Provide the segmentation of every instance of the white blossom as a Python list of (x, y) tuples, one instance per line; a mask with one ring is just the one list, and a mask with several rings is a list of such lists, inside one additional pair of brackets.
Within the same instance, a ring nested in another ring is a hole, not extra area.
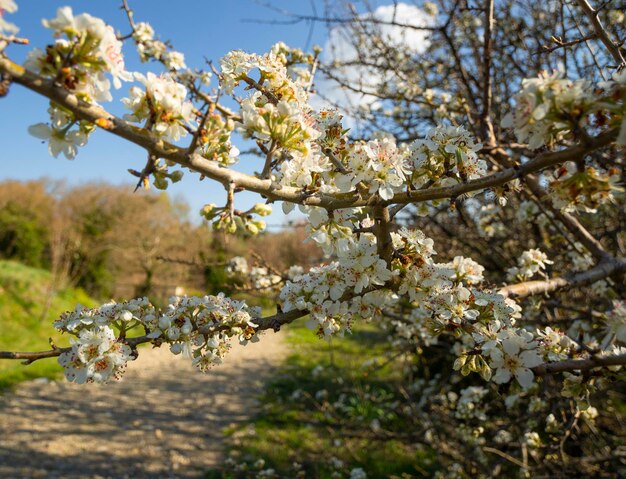
[(498, 348), (494, 348), (490, 350), (490, 356), (491, 360), (490, 365), (496, 371), (492, 378), (493, 381), (499, 384), (508, 382), (514, 376), (523, 388), (528, 388), (533, 384), (534, 375), (531, 369), (543, 363), (543, 360), (537, 350), (537, 343), (533, 341), (532, 335), (526, 331), (521, 330), (517, 333), (511, 330), (505, 333)]
[(87, 142), (88, 138), (86, 134), (79, 130), (74, 130), (67, 132), (63, 129), (56, 129), (44, 123), (39, 123), (29, 127), (28, 131), (31, 135), (48, 142), (48, 149), (50, 154), (57, 159), (61, 153), (69, 160), (73, 160), (78, 152), (78, 147), (84, 146)]
[(185, 86), (166, 76), (157, 76), (150, 72), (146, 76), (139, 74), (134, 75), (144, 85), (145, 90), (135, 86), (131, 88), (129, 97), (122, 100), (125, 106), (133, 112), (124, 116), (127, 120), (137, 122), (151, 118), (155, 118), (155, 122), (152, 127), (156, 133), (172, 140), (176, 141), (187, 135), (187, 131), (183, 126), (191, 124), (194, 120), (193, 104), (186, 99), (187, 91)]
[(164, 63), (169, 70), (180, 70), (186, 67), (184, 54), (174, 51), (170, 51), (161, 56)]
[(7, 21), (3, 18), (5, 13), (13, 13), (17, 11), (18, 7), (14, 0), (0, 0), (0, 35), (4, 34), (9, 35), (16, 34), (20, 29), (14, 24)]
[(518, 259), (518, 263), (517, 267), (512, 267), (507, 270), (509, 281), (513, 281), (518, 276), (524, 279), (528, 279), (532, 277), (536, 274), (542, 272), (546, 269), (546, 265), (553, 264), (553, 261), (549, 260), (546, 254), (538, 249), (530, 249), (522, 253)]

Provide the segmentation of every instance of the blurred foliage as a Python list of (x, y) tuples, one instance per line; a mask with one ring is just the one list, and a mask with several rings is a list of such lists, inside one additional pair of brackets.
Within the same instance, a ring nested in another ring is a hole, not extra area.
[(211, 231), (207, 224), (194, 224), (188, 217), (189, 207), (183, 200), (168, 197), (166, 193), (141, 190), (133, 193), (132, 188), (98, 183), (69, 187), (62, 183), (45, 180), (27, 182), (7, 181), (0, 183), (0, 258), (13, 259), (28, 265), (45, 268), (51, 271), (49, 292), (68, 286), (81, 287), (92, 296), (103, 300), (147, 296), (157, 304), (164, 304), (170, 295), (192, 292), (198, 294), (235, 293), (238, 284), (224, 273), (223, 265), (234, 256), (245, 256), (252, 261), (262, 261), (284, 270), (295, 263), (317, 261), (321, 255), (314, 244), (302, 245), (305, 237), (303, 227), (274, 234), (264, 233), (253, 238), (242, 234), (231, 236)]
[(48, 233), (46, 229), (28, 209), (16, 202), (12, 201), (4, 205), (0, 212), (0, 254), (4, 257), (10, 257), (29, 265), (37, 267), (43, 266), (46, 259), (45, 254)]

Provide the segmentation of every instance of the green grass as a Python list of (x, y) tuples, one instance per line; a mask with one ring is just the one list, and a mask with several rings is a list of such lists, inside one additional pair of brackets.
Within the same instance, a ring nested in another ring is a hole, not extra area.
[[(256, 477), (252, 464), (261, 457), (265, 462), (264, 468), (274, 468), (281, 477), (295, 477), (293, 463), (299, 463), (306, 478), (323, 479), (330, 478), (335, 470), (328, 462), (333, 455), (344, 463), (344, 473), (354, 467), (362, 467), (368, 474), (368, 479), (400, 477), (432, 477), (432, 453), (392, 438), (381, 441), (373, 438), (368, 425), (377, 420), (386, 429), (396, 431), (403, 429), (389, 403), (400, 400), (395, 395), (402, 378), (402, 366), (399, 359), (389, 360), (385, 334), (370, 325), (361, 325), (354, 333), (343, 338), (333, 338), (331, 342), (318, 339), (314, 333), (306, 328), (304, 320), (288, 326), (288, 341), (292, 351), (279, 372), (268, 386), (262, 401), (262, 412), (253, 420), (254, 434), (245, 434), (250, 425), (231, 431), (231, 455), (237, 464), (248, 464), (248, 472), (234, 472), (225, 468), (211, 472), (208, 477), (212, 479), (223, 478)], [(332, 407), (342, 396), (341, 407)]]
[[(94, 306), (95, 302), (83, 290), (68, 288), (55, 293), (46, 316), (42, 318), (51, 277), (49, 272), (40, 269), (29, 267), (13, 261), (0, 260), (0, 350), (23, 351), (34, 351), (50, 349), (49, 338), (53, 339), (58, 346), (65, 346), (68, 338), (63, 338), (52, 328), (52, 323), (62, 312), (73, 309), (78, 302), (86, 306)], [(56, 378), (63, 373), (55, 358), (38, 360), (31, 365), (24, 365), (18, 360), (0, 360), (0, 390), (7, 388), (25, 380), (40, 377)]]

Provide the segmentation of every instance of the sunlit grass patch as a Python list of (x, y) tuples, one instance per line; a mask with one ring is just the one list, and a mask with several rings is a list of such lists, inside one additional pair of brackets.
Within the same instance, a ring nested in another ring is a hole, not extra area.
[(262, 401), (262, 412), (246, 427), (230, 430), (230, 458), (224, 467), (210, 472), (209, 478), (261, 477), (263, 472), (273, 468), (277, 477), (331, 478), (348, 476), (351, 468), (360, 467), (367, 471), (368, 478), (415, 477), (430, 477), (433, 472), (433, 452), (414, 444), (399, 432), (404, 428), (393, 408), (402, 407), (402, 401), (397, 395), (403, 376), (404, 356), (392, 353), (386, 340), (386, 333), (373, 325), (359, 325), (352, 335), (328, 340), (320, 339), (305, 326), (305, 319), (289, 326), (287, 339), (291, 353), (278, 373), (267, 387)]
[[(0, 350), (23, 351), (34, 351), (50, 349), (49, 337), (60, 346), (65, 346), (68, 340), (53, 329), (52, 323), (64, 311), (73, 309), (77, 303), (92, 307), (96, 303), (81, 289), (67, 288), (54, 292), (46, 312), (46, 300), (51, 279), (50, 273), (44, 270), (26, 266), (17, 262), (1, 260), (0, 265)], [(25, 380), (39, 377), (56, 378), (63, 373), (55, 358), (37, 360), (31, 365), (24, 365), (15, 360), (0, 360), (0, 390)]]

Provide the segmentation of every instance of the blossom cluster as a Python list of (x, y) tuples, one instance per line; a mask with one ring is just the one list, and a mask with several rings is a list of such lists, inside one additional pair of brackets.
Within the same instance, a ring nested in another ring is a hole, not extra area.
[(506, 128), (513, 127), (518, 141), (527, 142), (530, 149), (537, 149), (545, 145), (550, 146), (561, 140), (575, 128), (585, 126), (588, 120), (585, 115), (594, 104), (594, 100), (590, 82), (581, 79), (573, 81), (563, 78), (562, 72), (555, 72), (551, 75), (544, 71), (536, 78), (524, 79), (522, 83), (522, 89), (515, 97), (516, 105), (514, 110), (506, 115), (502, 122), (502, 127)]
[(615, 203), (615, 194), (623, 194), (624, 190), (620, 183), (621, 177), (619, 169), (612, 169), (606, 172), (590, 166), (579, 167), (575, 162), (568, 162), (556, 171), (555, 178), (549, 185), (553, 206), (564, 212), (573, 212), (596, 213), (598, 208), (605, 204)]
[(244, 301), (231, 300), (221, 293), (216, 296), (192, 297), (173, 297), (165, 310), (158, 317), (150, 318), (145, 322), (149, 332), (147, 336), (152, 339), (169, 343), (172, 353), (184, 355), (191, 358), (194, 365), (205, 371), (213, 365), (221, 363), (224, 355), (228, 349), (228, 339), (233, 336), (238, 336), (240, 341), (244, 343), (251, 339), (258, 340), (254, 329), (257, 325), (253, 321), (260, 316), (260, 308), (249, 308)]
[[(397, 193), (407, 188), (424, 186), (427, 182), (441, 186), (463, 182), (483, 176), (487, 173), (486, 163), (478, 158), (477, 153), (481, 147), (464, 128), (441, 125), (427, 133), (426, 139), (416, 141), (410, 146), (398, 144), (392, 135), (380, 134), (367, 141), (350, 142), (346, 135), (348, 130), (342, 126), (342, 116), (335, 110), (313, 111), (307, 102), (308, 92), (306, 83), (294, 78), (287, 55), (276, 53), (285, 49), (278, 44), (268, 54), (261, 56), (237, 51), (227, 54), (221, 61), (221, 84), (224, 91), (230, 94), (239, 82), (244, 81), (257, 91), (241, 101), (241, 120), (237, 128), (244, 137), (251, 137), (263, 144), (269, 160), (275, 153), (276, 159), (271, 164), (275, 180), (281, 185), (333, 193), (357, 192), (377, 195), (388, 201)], [(261, 72), (261, 79), (257, 82), (248, 76), (255, 68)], [(307, 62), (298, 56), (296, 61)]]
[[(126, 70), (122, 49), (122, 44), (111, 27), (102, 20), (85, 13), (75, 15), (70, 7), (63, 7), (58, 9), (56, 18), (42, 21), (44, 25), (52, 30), (56, 40), (43, 51), (37, 48), (30, 52), (25, 67), (47, 78), (52, 78), (72, 92), (81, 100), (91, 103), (112, 100), (110, 76), (116, 89), (121, 87), (121, 81), (138, 81), (144, 87), (132, 86), (128, 97), (122, 100), (125, 106), (132, 111), (123, 118), (132, 122), (144, 122), (144, 127), (170, 141), (176, 141), (187, 135), (195, 121), (197, 112), (189, 99), (187, 89), (177, 78), (174, 72), (184, 68), (184, 57), (176, 51), (167, 51), (167, 45), (152, 39), (154, 32), (147, 23), (136, 24), (133, 34), (143, 59), (150, 56), (162, 61), (171, 72), (163, 75), (132, 73)], [(74, 159), (78, 147), (85, 145), (94, 126), (74, 118), (70, 112), (51, 102), (49, 124), (41, 123), (33, 126), (29, 131), (38, 138), (48, 141), (50, 153), (56, 157), (62, 152), (68, 159)], [(230, 136), (234, 128), (234, 123), (212, 114), (205, 123), (203, 131), (198, 132), (198, 152), (211, 159), (227, 164), (233, 163), (239, 151), (230, 144)], [(162, 188), (168, 187), (165, 176), (176, 182), (174, 177), (155, 173), (155, 186)]]
[(309, 325), (316, 329), (322, 337), (350, 330), (351, 324), (354, 320), (381, 317), (382, 310), (397, 302), (397, 296), (387, 289), (368, 289), (381, 287), (394, 276), (385, 263), (376, 253), (376, 238), (370, 234), (364, 234), (357, 240), (347, 241), (338, 253), (338, 259), (326, 265), (313, 268), (307, 273), (295, 277), (292, 281), (288, 281), (280, 291), (279, 298), (283, 311), (304, 310), (309, 312), (311, 319)]
[(240, 153), (238, 148), (232, 144), (231, 137), (236, 125), (232, 119), (226, 119), (214, 112), (209, 112), (202, 126), (197, 132), (199, 141), (197, 150), (203, 157), (217, 162), (225, 166), (229, 166), (237, 162)]
[(275, 104), (268, 100), (261, 92), (258, 91), (241, 103), (241, 111), (242, 121), (240, 129), (244, 136), (251, 136), (265, 143), (269, 142), (274, 148), (278, 147), (306, 154), (310, 152), (310, 141), (314, 139), (319, 135), (318, 131), (311, 127), (300, 106), (294, 101), (280, 100)]
[[(111, 76), (115, 87), (120, 89), (122, 80), (127, 81), (132, 80), (132, 76), (125, 68), (121, 42), (117, 38), (112, 27), (106, 24), (100, 19), (84, 13), (75, 16), (70, 7), (63, 7), (58, 9), (55, 19), (43, 20), (43, 25), (52, 30), (56, 40), (43, 51), (37, 48), (29, 52), (25, 67), (47, 78), (51, 78), (71, 91), (84, 102), (94, 103), (112, 100), (110, 89), (111, 83), (107, 75)], [(73, 159), (77, 153), (77, 148), (86, 144), (89, 135), (95, 127), (84, 121), (78, 121), (73, 114), (52, 102), (49, 109), (50, 124), (40, 123), (32, 126), (28, 131), (34, 136), (48, 142), (50, 155), (57, 157), (62, 152), (67, 159)]]
[(118, 40), (112, 27), (100, 19), (84, 13), (75, 16), (70, 7), (60, 7), (57, 12), (57, 16), (53, 19), (43, 21), (43, 25), (52, 30), (56, 40), (54, 44), (48, 46), (45, 52), (39, 49), (31, 51), (26, 63), (26, 67), (44, 76), (53, 78), (85, 101), (90, 102), (111, 101), (110, 82), (105, 73), (111, 74), (115, 88), (120, 88), (121, 80), (128, 81), (132, 80), (131, 74), (126, 70), (122, 50), (122, 42)]
[(145, 297), (122, 303), (108, 303), (94, 309), (77, 306), (74, 311), (64, 313), (54, 324), (55, 329), (75, 336), (71, 341), (71, 349), (59, 355), (59, 364), (64, 367), (65, 374), (67, 379), (78, 383), (93, 382), (107, 382), (111, 377), (120, 378), (127, 362), (135, 358), (132, 350), (124, 341), (117, 338), (114, 329), (120, 331), (120, 337), (124, 336), (126, 332), (136, 327), (142, 322), (142, 318), (151, 318), (156, 314), (156, 310)]
[[(269, 156), (280, 150), (290, 154), (309, 154), (311, 150), (311, 142), (319, 135), (318, 131), (311, 127), (311, 108), (308, 104), (308, 89), (310, 85), (310, 70), (296, 65), (312, 65), (313, 58), (296, 49), (291, 49), (282, 43), (276, 43), (269, 52), (264, 55), (249, 54), (242, 51), (231, 51), (220, 60), (221, 71), (220, 82), (222, 90), (227, 94), (232, 95), (236, 86), (243, 80), (257, 89), (254, 93), (241, 101), (241, 120), (239, 130), (243, 137), (252, 137), (265, 146)], [(260, 72), (258, 83), (249, 76), (254, 69)]]
[[(370, 234), (360, 234), (358, 242), (347, 235), (340, 239), (330, 236), (330, 250), (338, 260), (314, 269), (286, 283), (279, 295), (283, 311), (306, 310), (310, 312), (313, 326), (326, 336), (349, 330), (353, 321), (359, 319), (380, 318), (403, 298), (411, 304), (411, 315), (399, 319), (392, 316), (391, 326), (397, 329), (399, 337), (429, 345), (437, 342), (437, 336), (450, 333), (459, 340), (457, 348), (458, 358), (454, 366), (464, 374), (474, 371), (497, 383), (506, 383), (515, 377), (522, 387), (529, 388), (533, 382), (532, 368), (543, 363), (551, 352), (557, 352), (554, 340), (548, 342), (549, 332), (533, 333), (515, 325), (520, 309), (513, 301), (493, 292), (477, 289), (483, 279), (484, 268), (471, 259), (458, 257), (449, 263), (435, 263), (433, 241), (418, 230), (403, 229), (391, 234), (396, 258), (392, 261), (390, 270), (377, 253), (376, 238)], [(537, 269), (549, 260), (531, 252), (522, 266), (524, 271)], [(399, 297), (384, 287), (390, 281), (396, 281)], [(572, 344), (559, 342), (564, 351)], [(366, 287), (375, 289), (363, 294)]]
[(171, 50), (168, 51), (168, 46), (163, 42), (154, 38), (155, 32), (151, 25), (145, 22), (141, 22), (134, 25), (132, 37), (135, 41), (140, 58), (143, 62), (153, 59), (160, 61), (165, 65), (168, 70), (176, 71), (185, 68), (185, 58), (183, 54), (179, 52)]
[[(328, 257), (340, 250), (345, 249), (349, 243), (355, 239), (354, 231), (360, 226), (364, 228), (373, 226), (373, 221), (363, 208), (347, 208), (335, 210), (331, 212), (319, 207), (307, 207), (299, 206), (301, 212), (307, 215), (308, 222), (305, 227), (308, 237), (317, 243)], [(291, 203), (283, 203), (283, 210), (286, 212), (290, 211)]]
[(514, 110), (506, 115), (502, 121), (502, 128), (513, 128), (518, 141), (527, 142), (530, 149), (535, 150), (544, 146), (551, 147), (561, 140), (569, 138), (571, 134), (587, 127), (607, 126), (619, 129), (616, 141), (617, 145), (626, 145), (626, 76), (623, 71), (616, 73), (610, 81), (602, 82), (595, 86), (585, 79), (572, 80), (564, 78), (563, 72), (555, 71), (552, 75), (542, 71), (537, 78), (523, 79), (521, 91), (515, 96), (516, 104)]
[[(211, 365), (220, 363), (229, 346), (229, 338), (236, 337), (243, 343), (257, 339), (254, 320), (260, 316), (260, 309), (248, 307), (245, 302), (233, 300), (221, 294), (216, 296), (192, 297), (173, 297), (165, 310), (157, 310), (145, 297), (121, 303), (109, 303), (93, 309), (77, 306), (75, 310), (64, 314), (53, 324), (58, 330), (73, 336), (70, 349), (59, 356), (59, 362), (64, 368), (67, 379), (78, 383), (91, 382), (106, 382), (110, 379), (121, 377), (127, 362), (135, 358), (136, 353), (131, 346), (144, 342), (152, 342), (156, 347), (166, 342), (174, 354), (184, 353), (200, 370), (207, 370)], [(127, 340), (127, 333), (141, 329), (146, 333), (139, 341)]]
[(186, 125), (192, 124), (194, 117), (194, 108), (192, 103), (186, 99), (187, 93), (185, 86), (164, 75), (158, 76), (150, 72), (145, 76), (137, 73), (134, 77), (144, 85), (144, 89), (134, 86), (130, 89), (129, 97), (122, 100), (125, 106), (133, 112), (124, 116), (127, 121), (137, 122), (148, 121), (149, 127), (158, 134), (174, 142), (187, 135)]
[(448, 186), (485, 176), (487, 172), (487, 166), (485, 161), (478, 158), (478, 153), (483, 146), (476, 143), (470, 133), (465, 128), (440, 125), (428, 132), (425, 139), (415, 140), (410, 147), (411, 154), (410, 158), (414, 167), (413, 182), (416, 187), (421, 187), (427, 184), (434, 186)]
[(277, 294), (286, 280), (294, 281), (298, 277), (302, 276), (305, 272), (304, 267), (297, 265), (293, 265), (284, 271), (280, 272), (269, 266), (255, 265), (250, 265), (245, 257), (237, 256), (232, 258), (226, 263), (225, 268), (226, 273), (233, 278), (242, 281), (243, 285), (243, 290), (254, 291), (259, 291), (266, 294), (273, 293)]
[(111, 377), (120, 378), (127, 362), (133, 358), (131, 348), (122, 342), (118, 341), (113, 330), (107, 326), (97, 326), (93, 328), (81, 330), (76, 339), (72, 339), (70, 351), (62, 353), (59, 357), (58, 362), (64, 369), (65, 375), (68, 380), (80, 384), (87, 382), (107, 382)]
[(314, 126), (321, 132), (310, 155), (293, 154), (291, 158), (281, 163), (277, 178), (280, 184), (302, 188), (313, 188), (332, 193), (359, 191), (377, 195), (386, 200), (392, 199), (395, 194), (410, 187), (417, 188), (427, 185), (448, 186), (487, 175), (486, 163), (476, 155), (481, 146), (475, 143), (470, 134), (461, 127), (449, 127), (441, 125), (429, 131), (425, 140), (417, 140), (408, 147), (404, 145), (399, 146), (391, 135), (382, 135), (369, 141), (349, 143), (341, 126), (341, 116), (336, 112), (322, 111), (316, 117)]
[(450, 263), (435, 263), (431, 255), (436, 254), (432, 247), (432, 241), (418, 232), (401, 231), (394, 239), (394, 245), (403, 256), (405, 265), (399, 290), (399, 294), (406, 294), (411, 301), (413, 309), (408, 321), (396, 321), (395, 325), (404, 322), (402, 334), (425, 345), (434, 344), (434, 336), (449, 333), (460, 340), (455, 347), (458, 355), (454, 368), (459, 370), (465, 375), (473, 371), (481, 374), (484, 379), (500, 383), (509, 382), (514, 376), (523, 388), (530, 387), (534, 378), (531, 368), (544, 362), (544, 352), (532, 333), (515, 326), (521, 309), (511, 300), (491, 291), (476, 288), (483, 280), (483, 267), (469, 258), (457, 257)]
[(278, 98), (287, 101), (295, 101), (302, 106), (308, 99), (307, 87), (309, 86), (311, 78), (309, 70), (296, 66), (300, 64), (312, 64), (314, 60), (313, 56), (305, 54), (300, 50), (290, 48), (280, 41), (272, 47), (268, 53), (261, 55), (247, 53), (240, 50), (232, 51), (227, 54), (220, 60), (222, 88), (226, 94), (232, 94), (235, 88), (243, 80), (254, 70), (258, 69), (261, 75), (261, 83), (266, 85), (269, 90)]
[(545, 272), (546, 265), (554, 263), (550, 260), (549, 260), (546, 254), (538, 249), (530, 249), (522, 253), (518, 259), (518, 265), (510, 268), (506, 271), (510, 282), (516, 279), (527, 280), (534, 276), (535, 274)]
[(256, 291), (266, 291), (275, 288), (283, 282), (283, 277), (273, 272), (266, 266), (250, 266), (245, 258), (240, 256), (237, 256), (230, 259), (227, 263), (225, 269), (228, 274), (235, 277), (243, 278), (250, 289)]
[(329, 192), (349, 192), (357, 188), (370, 194), (377, 194), (384, 199), (391, 199), (395, 193), (401, 191), (408, 174), (408, 165), (406, 161), (406, 152), (399, 149), (393, 137), (386, 137), (365, 142), (346, 144), (345, 132), (340, 125), (340, 115), (323, 111), (316, 119), (316, 126), (321, 132), (320, 140), (312, 155), (294, 155), (292, 159), (282, 162), (278, 180), (282, 184), (288, 186), (314, 188)]
[(388, 200), (392, 198), (395, 193), (401, 191), (410, 172), (406, 157), (406, 153), (398, 148), (394, 139), (388, 138), (376, 139), (363, 143), (356, 143), (349, 151), (346, 162), (349, 170), (352, 174), (343, 176), (336, 179), (337, 186), (343, 191), (351, 190), (361, 183), (367, 186), (369, 194), (377, 194), (383, 199)]

